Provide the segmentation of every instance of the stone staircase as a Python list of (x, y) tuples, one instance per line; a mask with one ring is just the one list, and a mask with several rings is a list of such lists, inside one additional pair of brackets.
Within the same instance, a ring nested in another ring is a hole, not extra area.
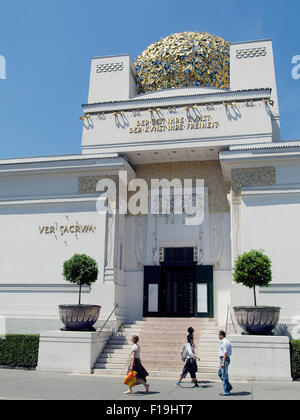
[[(131, 339), (132, 335), (138, 335), (140, 339), (139, 342), (141, 349), (141, 359), (142, 363), (149, 373), (151, 377), (177, 378), (181, 372), (184, 365), (180, 358), (181, 351), (186, 341), (187, 332), (187, 328), (191, 326), (195, 329), (194, 337), (196, 348), (196, 354), (202, 359), (198, 363), (198, 372), (197, 376), (198, 380), (217, 380), (219, 339), (218, 338), (218, 326), (216, 322), (210, 319), (188, 318), (144, 318), (144, 321), (137, 321), (131, 324), (124, 324), (115, 335), (111, 337), (97, 360), (94, 371), (94, 375), (113, 376), (120, 376), (125, 377), (130, 359), (130, 353), (132, 346)], [(188, 374), (187, 380), (190, 379)]]

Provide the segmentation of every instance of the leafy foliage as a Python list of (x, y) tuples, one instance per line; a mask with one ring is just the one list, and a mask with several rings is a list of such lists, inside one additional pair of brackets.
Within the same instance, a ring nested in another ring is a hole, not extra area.
[(233, 276), (234, 281), (243, 285), (249, 288), (252, 288), (256, 286), (264, 287), (268, 287), (272, 280), (271, 261), (268, 256), (264, 255), (262, 251), (252, 250), (251, 251), (243, 254), (237, 257), (235, 264)]
[(76, 254), (68, 260), (64, 262), (63, 267), (63, 275), (65, 280), (80, 285), (90, 285), (96, 281), (98, 277), (98, 267), (96, 261), (92, 258), (84, 254)]
[(0, 365), (3, 366), (19, 367), (30, 368), (35, 368), (38, 363), (39, 335), (7, 335), (4, 339), (0, 340)]
[(136, 80), (139, 92), (142, 93), (165, 89), (201, 86), (206, 86), (223, 88), (228, 88), (230, 84), (230, 43), (221, 38), (208, 33), (198, 32), (185, 32), (174, 34), (150, 45), (136, 60), (134, 64), (136, 69)]
[(292, 377), (295, 379), (299, 379), (300, 377), (300, 340), (291, 340), (290, 343), (291, 357), (291, 361)]

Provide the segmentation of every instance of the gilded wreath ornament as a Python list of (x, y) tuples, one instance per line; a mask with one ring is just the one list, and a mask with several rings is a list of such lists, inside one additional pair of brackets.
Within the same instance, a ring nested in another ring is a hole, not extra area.
[(200, 32), (184, 32), (171, 35), (149, 46), (135, 61), (136, 75), (136, 80), (139, 93), (143, 93), (165, 89), (191, 87), (203, 86), (204, 87), (229, 88), (230, 82), (230, 42), (226, 41), (220, 37)]

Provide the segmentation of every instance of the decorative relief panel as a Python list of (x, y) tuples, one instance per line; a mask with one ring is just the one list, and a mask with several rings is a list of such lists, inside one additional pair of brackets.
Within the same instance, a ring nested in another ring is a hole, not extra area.
[(137, 263), (137, 267), (140, 268), (144, 265), (145, 261), (146, 254), (147, 240), (147, 216), (142, 216), (140, 217), (135, 217), (135, 255)]
[(262, 186), (268, 186), (275, 185), (276, 181), (276, 171), (275, 167), (263, 167), (259, 168), (248, 168), (236, 169), (232, 170), (232, 200), (235, 205), (241, 203), (241, 192), (243, 187)]
[(262, 47), (260, 48), (242, 49), (236, 51), (236, 58), (240, 59), (245, 58), (250, 58), (264, 56), (267, 54), (266, 47)]
[(122, 71), (123, 69), (123, 63), (110, 63), (108, 64), (101, 64), (97, 65), (97, 69), (96, 72), (98, 73), (109, 72), (118, 71)]
[(229, 238), (225, 237), (224, 232), (224, 227), (225, 221), (224, 214), (216, 214), (210, 218), (210, 242), (211, 250), (210, 248), (211, 260), (215, 269), (222, 269), (226, 268), (226, 258), (225, 247), (227, 248), (230, 244)]
[(191, 161), (187, 162), (179, 162), (161, 163), (141, 165), (136, 165), (136, 177), (144, 179), (150, 187), (152, 178), (161, 179), (165, 178), (171, 181), (176, 178), (180, 179), (183, 183), (183, 179), (204, 179), (205, 183), (205, 187), (208, 187), (209, 197), (209, 205), (210, 213), (229, 213), (229, 208), (227, 200), (227, 195), (230, 190), (230, 185), (224, 181), (219, 161)]
[[(99, 180), (104, 179), (111, 179), (117, 182), (117, 177), (115, 176), (88, 176), (84, 177), (79, 177), (78, 182), (78, 194), (84, 194), (95, 193), (96, 191), (96, 187)], [(118, 186), (118, 184), (115, 185)]]

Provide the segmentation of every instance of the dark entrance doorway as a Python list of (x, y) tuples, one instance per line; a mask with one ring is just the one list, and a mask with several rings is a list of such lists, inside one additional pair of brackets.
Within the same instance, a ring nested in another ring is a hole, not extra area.
[(202, 317), (213, 318), (213, 266), (198, 266), (194, 260), (194, 252), (193, 248), (164, 248), (164, 260), (160, 266), (144, 266), (144, 303), (143, 316), (147, 317)]
[(163, 264), (161, 272), (161, 283), (162, 303), (161, 312), (162, 316), (179, 317), (193, 317), (195, 312), (194, 308), (195, 302), (195, 265), (177, 265)]

